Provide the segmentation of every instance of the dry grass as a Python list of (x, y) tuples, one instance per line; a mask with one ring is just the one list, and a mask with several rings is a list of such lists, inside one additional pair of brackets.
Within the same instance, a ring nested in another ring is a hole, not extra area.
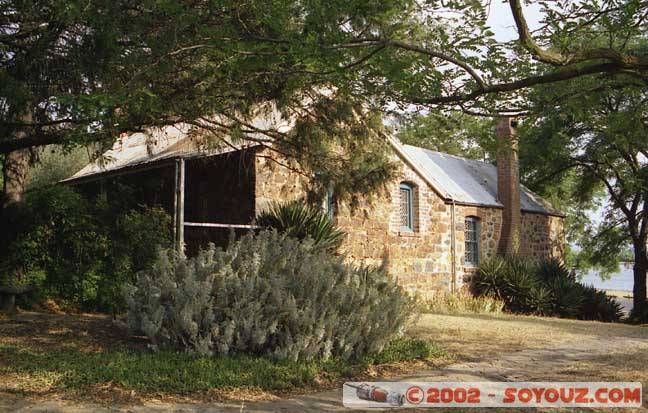
[(616, 324), (574, 320), (503, 314), (460, 314), (456, 315), (424, 314), (411, 334), (422, 339), (433, 341), (445, 349), (461, 358), (472, 359), (476, 356), (483, 358), (499, 354), (528, 349), (541, 348), (590, 339), (610, 339), (641, 338), (648, 339), (648, 327), (640, 327), (622, 324)]
[(425, 302), (427, 308), (429, 312), (437, 314), (495, 314), (502, 313), (504, 306), (504, 302), (487, 296), (476, 296), (464, 289), (454, 293), (449, 292), (436, 294)]
[[(537, 361), (539, 368), (527, 373), (522, 379), (533, 381), (641, 381), (648, 391), (648, 370), (646, 363), (648, 352), (648, 327), (502, 314), (459, 314), (455, 315), (423, 314), (411, 334), (417, 338), (432, 341), (452, 353), (457, 361), (484, 362), (517, 352), (537, 349), (570, 348), (586, 342), (605, 345), (602, 349), (588, 358), (571, 362), (556, 370), (543, 366), (542, 361)], [(46, 354), (59, 351), (74, 351), (92, 357), (100, 357), (100, 353), (127, 345), (131, 348), (143, 345), (112, 326), (110, 320), (104, 316), (84, 315), (69, 316), (26, 314), (16, 320), (0, 320), (0, 348), (4, 345)], [(248, 386), (224, 389), (214, 394), (210, 390), (201, 396), (161, 393), (144, 394), (125, 383), (113, 382), (97, 383), (83, 389), (83, 394), (71, 392), (53, 384), (62, 382), (58, 369), (49, 370), (43, 360), (37, 360), (37, 369), (19, 371), (7, 370), (4, 376), (0, 375), (0, 388), (4, 388), (5, 396), (46, 400), (66, 398), (76, 402), (91, 399), (96, 402), (140, 404), (145, 401), (160, 400), (171, 403), (201, 401), (215, 401), (224, 399), (271, 400), (291, 393), (269, 391), (260, 387)], [(416, 370), (436, 370), (451, 360), (438, 358), (435, 365), (399, 363), (366, 369), (358, 378), (364, 380), (407, 374)], [(334, 388), (338, 386), (336, 379), (320, 375), (311, 391), (323, 388)], [(626, 342), (635, 346), (617, 350), (616, 345)], [(0, 368), (12, 361), (0, 356)], [(150, 360), (143, 364), (151, 372)], [(68, 364), (73, 365), (72, 360), (63, 360)], [(49, 374), (39, 374), (46, 369)]]
[[(419, 338), (433, 340), (454, 355), (458, 364), (449, 367), (449, 372), (456, 371), (455, 366), (468, 362), (487, 367), (495, 360), (507, 360), (501, 365), (515, 368), (518, 373), (515, 380), (534, 381), (606, 381), (643, 382), (643, 399), (648, 400), (648, 326), (640, 326), (503, 314), (475, 314), (449, 315), (427, 314), (422, 317), (413, 333)], [(542, 361), (547, 357), (546, 349), (555, 349), (557, 357), (569, 349), (590, 347), (591, 352), (585, 351), (584, 357), (557, 365)], [(534, 411), (529, 409), (488, 409), (493, 412)], [(466, 412), (473, 413), (471, 409), (447, 409), (453, 413)], [(522, 361), (523, 367), (516, 363), (515, 355), (523, 354)], [(563, 411), (560, 409), (544, 409), (541, 411)], [(621, 409), (625, 411), (646, 411), (645, 409), (633, 410)]]
[(7, 345), (16, 346), (22, 349), (42, 351), (67, 349), (85, 352), (95, 352), (127, 346), (137, 348), (143, 348), (147, 345), (142, 338), (133, 337), (125, 331), (115, 327), (109, 317), (104, 315), (88, 314), (71, 315), (57, 314), (23, 313), (0, 320), (0, 345)]
[(550, 377), (541, 372), (531, 379), (538, 381), (544, 380), (575, 381), (601, 381), (640, 382), (644, 383), (644, 399), (646, 395), (648, 380), (648, 366), (646, 365), (648, 354), (648, 343), (637, 346), (630, 351), (618, 352), (611, 348), (609, 354), (596, 356), (590, 359), (579, 361), (574, 363), (564, 370), (553, 372)]
[[(602, 355), (597, 355), (585, 360), (576, 361), (560, 369), (549, 372), (540, 370), (530, 377), (529, 381), (558, 381), (569, 382), (573, 381), (588, 382), (641, 382), (643, 386), (643, 401), (648, 400), (648, 369), (647, 365), (648, 351), (648, 342), (636, 346), (630, 350), (618, 351), (613, 348), (609, 349), (610, 353)], [(646, 411), (645, 408), (636, 411)]]

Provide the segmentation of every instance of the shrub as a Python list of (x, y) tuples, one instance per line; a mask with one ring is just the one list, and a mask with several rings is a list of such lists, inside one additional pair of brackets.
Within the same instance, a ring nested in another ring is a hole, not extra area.
[(583, 296), (582, 305), (582, 309), (578, 317), (585, 320), (595, 320), (607, 322), (614, 322), (618, 321), (622, 318), (623, 314), (621, 306), (614, 298), (609, 296), (604, 292), (596, 289), (590, 286), (583, 286), (579, 284)]
[(631, 324), (644, 324), (648, 323), (648, 308), (644, 308), (643, 310), (636, 310), (633, 308), (628, 317), (627, 322)]
[(256, 219), (257, 225), (267, 228), (272, 228), (291, 237), (303, 240), (308, 237), (312, 239), (315, 248), (335, 253), (341, 245), (345, 237), (345, 233), (337, 228), (331, 218), (321, 210), (308, 207), (301, 201), (298, 200), (287, 203), (272, 203), (269, 209), (259, 214)]
[(502, 300), (507, 311), (518, 313), (554, 316), (604, 321), (619, 321), (622, 314), (618, 303), (601, 291), (582, 285), (577, 281), (574, 273), (570, 272), (562, 262), (554, 258), (537, 260), (514, 256), (512, 257), (497, 257), (483, 262), (474, 281), (474, 288), (478, 295), (494, 297)]
[(17, 270), (25, 274), (21, 282), (39, 287), (40, 299), (54, 298), (68, 308), (88, 310), (106, 310), (119, 311), (124, 308), (121, 292), (122, 285), (127, 281), (134, 282), (136, 272), (151, 266), (156, 257), (154, 245), (171, 246), (170, 217), (163, 210), (156, 208), (121, 209), (109, 204), (105, 199), (91, 199), (83, 196), (70, 186), (54, 186), (33, 191), (28, 194), (25, 206), (21, 210), (21, 219), (14, 221), (10, 227), (14, 233), (1, 233), (0, 274), (8, 274)]
[(480, 271), (473, 281), (475, 290), (479, 296), (492, 296), (502, 301), (508, 311), (519, 313), (546, 313), (547, 305), (547, 293), (539, 284), (537, 278), (533, 276), (532, 266), (530, 262), (519, 257), (496, 257), (484, 262), (480, 267)]
[[(101, 274), (98, 284), (98, 289), (100, 293), (92, 303), (94, 308), (101, 310), (110, 310), (117, 312), (125, 310), (125, 304), (123, 300), (122, 287), (127, 282), (134, 283), (138, 272), (151, 268), (157, 257), (157, 248), (168, 248), (172, 247), (171, 230), (171, 217), (162, 208), (154, 207), (128, 211), (115, 214), (111, 210), (107, 211), (103, 229), (110, 239), (110, 249), (101, 263)], [(114, 224), (111, 228), (106, 225), (110, 220), (114, 220)]]
[(504, 303), (500, 300), (490, 296), (475, 296), (468, 291), (463, 289), (454, 293), (439, 293), (434, 295), (431, 299), (427, 300), (427, 306), (428, 310), (434, 313), (450, 314), (465, 313), (475, 313), (479, 314), (492, 313), (501, 313), (504, 307)]
[(14, 238), (8, 241), (8, 247), (2, 258), (3, 265), (19, 268), (27, 274), (44, 274), (39, 280), (30, 280), (49, 293), (69, 301), (82, 302), (94, 299), (97, 293), (96, 282), (101, 265), (101, 259), (105, 257), (109, 248), (106, 234), (101, 233), (99, 222), (92, 216), (92, 205), (71, 188), (65, 187), (52, 187), (29, 194), (22, 212), (28, 219), (16, 224)]
[(345, 359), (380, 350), (394, 338), (400, 335), (414, 311), (414, 302), (398, 285), (388, 279), (383, 268), (351, 267), (344, 264), (341, 258), (313, 248), (313, 240), (300, 241), (273, 230), (247, 235), (231, 243), (225, 251), (212, 247), (191, 259), (161, 251), (153, 270), (142, 273), (135, 284), (124, 289), (128, 308), (128, 322), (131, 328), (144, 332), (156, 347), (175, 347), (203, 354), (225, 354), (242, 352), (266, 355), (280, 359), (304, 360), (320, 357), (338, 356)]

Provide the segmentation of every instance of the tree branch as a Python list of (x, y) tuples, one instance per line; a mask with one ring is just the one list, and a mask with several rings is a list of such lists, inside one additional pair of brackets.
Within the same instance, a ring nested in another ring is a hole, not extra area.
[(59, 133), (38, 132), (36, 133), (30, 133), (26, 136), (22, 138), (15, 138), (4, 140), (0, 140), (0, 154), (6, 154), (21, 149), (48, 145), (51, 144), (60, 144), (64, 143), (66, 135), (63, 133)]
[(463, 61), (441, 52), (403, 42), (394, 40), (384, 40), (385, 45), (416, 52), (417, 53), (427, 55), (434, 58), (438, 58), (454, 64), (455, 65), (465, 70), (476, 82), (480, 90), (486, 89), (486, 84), (479, 74), (469, 65)]
[(600, 59), (615, 63), (621, 68), (628, 69), (632, 69), (644, 71), (648, 69), (648, 58), (636, 56), (625, 55), (611, 48), (601, 48), (585, 49), (575, 53), (564, 54), (545, 49), (537, 44), (530, 31), (522, 9), (522, 5), (520, 0), (509, 0), (511, 10), (517, 29), (520, 43), (524, 47), (539, 61), (556, 66), (561, 66)]
[(456, 104), (469, 101), (474, 100), (483, 95), (511, 92), (537, 85), (544, 84), (554, 83), (592, 74), (617, 72), (622, 69), (615, 63), (599, 63), (583, 66), (574, 66), (546, 74), (526, 78), (511, 82), (491, 85), (479, 90), (464, 94), (455, 94), (447, 96), (441, 96), (423, 99), (415, 97), (411, 97), (412, 102), (416, 104), (430, 105), (441, 104)]

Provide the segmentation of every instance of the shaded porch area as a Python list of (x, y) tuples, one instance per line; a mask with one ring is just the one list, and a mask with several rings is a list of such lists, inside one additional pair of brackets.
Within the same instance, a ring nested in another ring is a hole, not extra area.
[(210, 243), (225, 248), (233, 231), (236, 237), (254, 229), (253, 223), (255, 216), (255, 149), (249, 148), (213, 155), (179, 156), (95, 175), (71, 182), (87, 195), (105, 194), (112, 202), (123, 203), (124, 208), (141, 207), (162, 207), (172, 218), (172, 232), (176, 247), (191, 256)]

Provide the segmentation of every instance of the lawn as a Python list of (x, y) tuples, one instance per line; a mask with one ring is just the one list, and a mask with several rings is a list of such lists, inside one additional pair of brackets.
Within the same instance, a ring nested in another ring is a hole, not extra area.
[(239, 396), (268, 398), (310, 390), (335, 387), (347, 379), (379, 375), (399, 374), (424, 366), (443, 355), (443, 351), (428, 342), (410, 339), (397, 340), (381, 353), (368, 355), (358, 360), (330, 359), (326, 361), (316, 360), (305, 362), (271, 360), (261, 356), (237, 355), (226, 357), (200, 357), (188, 353), (171, 351), (152, 352), (147, 349), (145, 340), (140, 337), (131, 337), (123, 330), (113, 325), (108, 317), (88, 315), (42, 315), (31, 313), (9, 320), (0, 321), (0, 391), (20, 396), (49, 396), (57, 394), (76, 399), (80, 398), (103, 399), (109, 402), (136, 395), (140, 398), (163, 397), (183, 397), (213, 400)]
[(578, 343), (584, 340), (603, 340), (648, 339), (648, 327), (636, 326), (619, 323), (606, 323), (555, 318), (517, 315), (502, 313), (500, 314), (457, 314), (453, 315), (437, 314), (424, 314), (412, 332), (415, 337), (425, 340), (432, 340), (459, 359), (465, 358), (472, 359), (477, 355), (482, 358), (529, 349), (541, 349), (561, 344)]
[[(641, 381), (648, 390), (648, 370), (644, 367), (648, 352), (648, 327), (504, 314), (423, 314), (409, 335), (409, 339), (399, 341), (385, 352), (353, 361), (332, 360), (301, 363), (241, 355), (230, 357), (197, 357), (190, 354), (167, 351), (159, 353), (150, 353), (143, 338), (129, 336), (122, 330), (113, 326), (107, 316), (88, 316), (23, 314), (17, 319), (0, 320), (0, 396), (40, 401), (61, 398), (80, 403), (84, 401), (133, 404), (159, 400), (165, 403), (236, 400), (268, 400), (326, 389), (339, 389), (342, 382), (349, 379), (364, 380), (407, 375), (414, 372), (429, 371), (429, 377), (447, 381), (466, 380), (461, 371), (476, 375), (500, 365), (504, 374), (513, 374), (514, 380), (533, 381)], [(581, 356), (556, 365), (555, 359), (570, 351), (578, 352)]]

